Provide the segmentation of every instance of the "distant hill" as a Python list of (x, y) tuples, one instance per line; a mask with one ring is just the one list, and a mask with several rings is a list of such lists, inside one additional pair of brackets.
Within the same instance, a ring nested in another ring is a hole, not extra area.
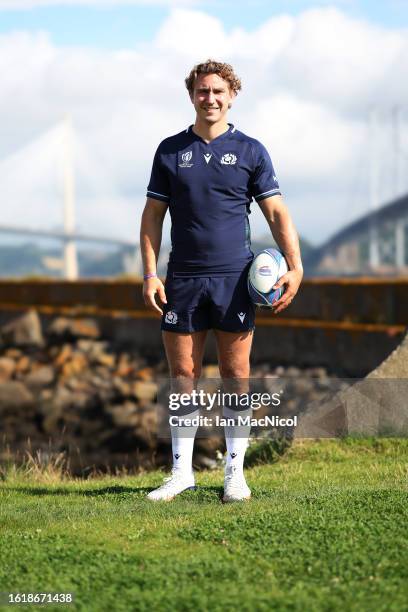
[[(32, 243), (28, 243), (20, 246), (0, 246), (0, 277), (49, 276), (47, 277), (61, 278), (63, 269), (62, 254), (62, 249), (47, 249)], [(123, 264), (124, 250), (106, 253), (100, 250), (78, 250), (78, 261), (81, 277), (99, 277), (120, 275), (126, 272)]]
[[(19, 246), (0, 246), (0, 277), (48, 276), (54, 278), (61, 278), (63, 274), (62, 249), (56, 248), (46, 248), (33, 243), (27, 243)], [(115, 251), (89, 250), (78, 250), (78, 260), (80, 272), (80, 276), (84, 278), (117, 276), (125, 274), (124, 258), (127, 250), (121, 249)], [(252, 242), (252, 251), (256, 253), (266, 248), (276, 245), (271, 236), (266, 236)], [(304, 260), (309, 258), (310, 254), (314, 252), (314, 248), (307, 240), (300, 238), (302, 256)], [(166, 256), (162, 261), (158, 271), (164, 276), (166, 272)]]
[[(266, 235), (260, 239), (256, 240), (252, 240), (251, 247), (252, 250), (255, 254), (260, 251), (266, 248), (277, 247), (276, 243), (271, 235)], [(300, 236), (300, 245), (302, 258), (309, 257), (315, 248), (312, 244), (305, 239)]]

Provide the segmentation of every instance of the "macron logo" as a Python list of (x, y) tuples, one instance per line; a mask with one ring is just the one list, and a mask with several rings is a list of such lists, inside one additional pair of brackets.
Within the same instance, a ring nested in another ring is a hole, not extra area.
[(206, 162), (208, 164), (212, 156), (212, 154), (203, 154)]
[(243, 323), (246, 315), (246, 313), (240, 312), (242, 313), (237, 313), (237, 315), (239, 318), (241, 322), (242, 323)]

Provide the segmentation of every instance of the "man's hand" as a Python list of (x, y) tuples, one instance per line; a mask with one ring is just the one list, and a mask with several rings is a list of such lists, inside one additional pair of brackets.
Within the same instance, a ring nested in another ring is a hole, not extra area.
[(273, 287), (273, 289), (277, 289), (281, 286), (286, 285), (285, 291), (280, 299), (276, 301), (273, 307), (273, 313), (277, 314), (287, 308), (292, 301), (297, 292), (303, 277), (303, 270), (291, 270), (282, 276), (279, 280)]
[(157, 305), (155, 298), (157, 292), (159, 297), (162, 303), (166, 304), (167, 302), (164, 286), (161, 280), (157, 277), (153, 277), (144, 281), (143, 288), (143, 296), (145, 304), (150, 308), (157, 311), (162, 315), (163, 313), (162, 309)]

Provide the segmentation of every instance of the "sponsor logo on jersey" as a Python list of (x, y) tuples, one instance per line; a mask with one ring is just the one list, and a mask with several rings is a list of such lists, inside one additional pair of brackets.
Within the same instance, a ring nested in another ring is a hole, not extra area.
[(240, 312), (242, 313), (237, 313), (238, 318), (240, 319), (241, 323), (243, 323), (246, 315), (246, 313)]
[(228, 165), (232, 165), (236, 164), (237, 160), (237, 156), (235, 154), (231, 153), (227, 153), (223, 155), (221, 159), (221, 164)]
[(173, 311), (168, 311), (165, 316), (165, 322), (169, 324), (176, 324), (178, 320), (177, 314)]
[(208, 164), (211, 159), (212, 155), (213, 154), (203, 154), (206, 162)]
[(190, 167), (194, 165), (192, 163), (188, 163), (191, 161), (192, 157), (192, 152), (191, 150), (186, 152), (181, 155), (182, 163), (179, 164), (179, 167)]
[(263, 266), (262, 266), (258, 269), (258, 273), (262, 276), (270, 276), (272, 275), (272, 271), (270, 267), (266, 265)]

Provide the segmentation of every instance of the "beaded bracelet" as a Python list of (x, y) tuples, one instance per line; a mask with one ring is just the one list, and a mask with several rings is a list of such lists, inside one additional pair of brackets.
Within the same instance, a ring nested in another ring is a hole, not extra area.
[(157, 277), (157, 273), (147, 273), (149, 274), (145, 274), (143, 277), (144, 280), (147, 280), (151, 278)]

